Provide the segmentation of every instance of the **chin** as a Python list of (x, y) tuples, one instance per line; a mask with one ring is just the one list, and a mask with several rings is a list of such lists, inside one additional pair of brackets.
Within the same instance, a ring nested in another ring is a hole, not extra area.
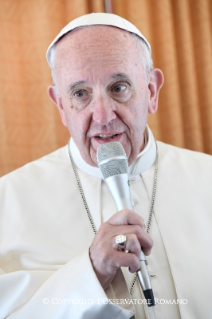
[(96, 157), (96, 153), (94, 157), (91, 155), (90, 158), (89, 163), (87, 162), (89, 165), (94, 167), (98, 167), (97, 158)]
[[(81, 156), (85, 162), (89, 165), (94, 167), (98, 167), (97, 163), (96, 152), (93, 148), (85, 147), (81, 148), (81, 150), (78, 146), (78, 149), (80, 153)], [(77, 145), (76, 142), (75, 144)]]
[(96, 155), (96, 151), (92, 151), (92, 150), (89, 152), (91, 153), (87, 152), (83, 154), (81, 152), (81, 155), (84, 161), (89, 165), (94, 167), (98, 167)]

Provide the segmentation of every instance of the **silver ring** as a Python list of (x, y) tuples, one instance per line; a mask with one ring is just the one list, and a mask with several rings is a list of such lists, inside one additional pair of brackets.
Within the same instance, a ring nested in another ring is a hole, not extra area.
[(126, 236), (124, 235), (118, 235), (115, 237), (116, 245), (117, 243), (120, 247), (120, 248), (124, 249), (126, 245)]

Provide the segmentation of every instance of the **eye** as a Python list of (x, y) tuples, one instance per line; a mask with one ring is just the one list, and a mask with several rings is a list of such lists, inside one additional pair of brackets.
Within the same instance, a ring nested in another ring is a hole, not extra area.
[(83, 98), (87, 96), (87, 92), (84, 90), (79, 90), (75, 92), (74, 91), (74, 96), (78, 98)]
[(124, 91), (126, 89), (126, 85), (122, 84), (118, 84), (114, 86), (113, 85), (112, 91), (116, 93), (120, 93)]

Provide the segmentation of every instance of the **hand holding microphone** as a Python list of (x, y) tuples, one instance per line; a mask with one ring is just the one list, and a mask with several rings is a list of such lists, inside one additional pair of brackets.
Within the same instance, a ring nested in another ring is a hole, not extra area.
[[(98, 278), (104, 289), (106, 289), (112, 281), (118, 269), (123, 266), (129, 268), (130, 272), (137, 272), (146, 299), (151, 300), (149, 306), (154, 305), (154, 300), (144, 254), (149, 255), (153, 244), (151, 237), (145, 231), (144, 219), (133, 211), (130, 194), (128, 175), (128, 163), (126, 155), (122, 145), (118, 142), (112, 142), (101, 145), (97, 151), (97, 156), (98, 164), (101, 170), (105, 180), (115, 201), (118, 212), (111, 217), (108, 221), (102, 224), (94, 239), (90, 249), (90, 256), (93, 266)], [(119, 246), (116, 242), (117, 235), (125, 235), (127, 239), (125, 249), (131, 253), (127, 254), (123, 251), (120, 251)], [(140, 270), (142, 267), (142, 274)]]
[[(90, 247), (90, 256), (94, 270), (101, 284), (104, 289), (108, 288), (114, 277), (117, 271), (121, 267), (129, 267), (130, 272), (134, 273), (140, 269), (140, 259), (141, 245), (146, 255), (149, 255), (153, 244), (151, 237), (145, 232), (144, 219), (134, 212), (128, 209), (125, 209), (115, 214), (107, 221), (101, 225)], [(125, 253), (125, 251), (121, 251), (116, 241), (116, 236), (121, 234), (126, 235), (127, 239), (125, 249), (130, 251), (130, 253)]]

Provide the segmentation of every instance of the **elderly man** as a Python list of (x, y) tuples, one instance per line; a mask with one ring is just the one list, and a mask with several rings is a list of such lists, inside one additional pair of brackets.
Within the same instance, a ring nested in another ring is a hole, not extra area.
[[(51, 67), (54, 83), (47, 91), (59, 110), (63, 124), (68, 128), (72, 138), (66, 147), (27, 165), (1, 179), (1, 195), (0, 208), (1, 216), (0, 263), (1, 268), (0, 285), (1, 303), (0, 318), (21, 319), (98, 318), (132, 318), (150, 318), (151, 314), (147, 306), (139, 283), (134, 274), (140, 267), (139, 257), (142, 249), (147, 256), (149, 272), (156, 301), (155, 318), (211, 318), (211, 308), (209, 303), (212, 283), (210, 274), (212, 258), (210, 252), (212, 209), (209, 180), (212, 176), (212, 161), (210, 156), (180, 149), (155, 141), (147, 123), (148, 113), (155, 114), (158, 104), (158, 95), (163, 82), (163, 73), (152, 66), (150, 45), (140, 32), (129, 22), (115, 15), (99, 13), (83, 16), (73, 21), (63, 29), (50, 46), (47, 53), (47, 60)], [(123, 145), (128, 158), (129, 180), (134, 211), (127, 209), (117, 212), (114, 202), (97, 166), (97, 150), (100, 145), (117, 140)], [(116, 241), (118, 235), (126, 235), (125, 251), (120, 249)]]

